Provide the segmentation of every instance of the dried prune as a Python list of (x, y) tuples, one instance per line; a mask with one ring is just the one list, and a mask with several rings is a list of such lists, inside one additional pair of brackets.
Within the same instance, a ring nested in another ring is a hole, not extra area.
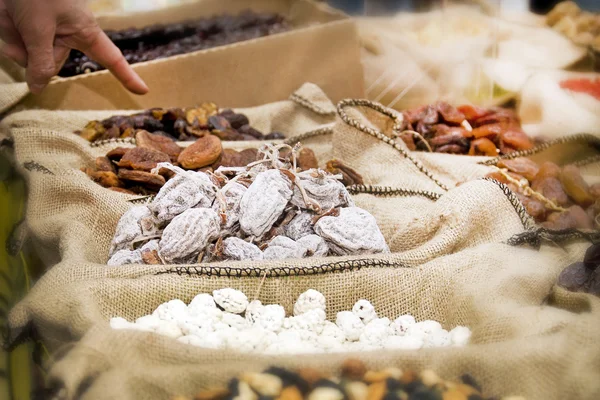
[(590, 246), (586, 251), (584, 259), (584, 262), (587, 267), (592, 269), (597, 268), (600, 264), (600, 244), (595, 244), (591, 246)]
[(259, 140), (263, 139), (263, 133), (254, 128), (249, 125), (244, 125), (238, 128), (237, 127), (238, 132), (244, 135), (248, 135), (254, 137), (254, 138)]
[(592, 272), (583, 262), (578, 262), (570, 265), (562, 271), (558, 278), (557, 284), (561, 286), (570, 291), (578, 291), (584, 289), (586, 283), (590, 277)]
[(198, 139), (191, 145), (183, 150), (178, 157), (178, 161), (182, 167), (189, 169), (198, 169), (212, 164), (218, 159), (222, 151), (221, 141), (216, 136), (208, 135)]
[(538, 165), (534, 162), (526, 158), (521, 157), (510, 160), (500, 160), (497, 165), (501, 168), (507, 168), (508, 170), (523, 176), (529, 181), (533, 181), (533, 180), (539, 171)]
[(242, 126), (249, 125), (249, 121), (246, 115), (242, 114), (239, 114), (233, 113), (231, 114), (221, 115), (226, 118), (232, 128), (239, 130)]
[(559, 177), (565, 191), (577, 204), (586, 207), (594, 203), (594, 199), (589, 192), (589, 187), (582, 177), (578, 168), (573, 165), (568, 165), (563, 168)]

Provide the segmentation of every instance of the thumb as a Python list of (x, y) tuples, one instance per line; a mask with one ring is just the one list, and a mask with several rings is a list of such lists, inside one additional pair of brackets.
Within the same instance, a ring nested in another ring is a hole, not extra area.
[(20, 31), (23, 42), (27, 51), (27, 63), (26, 80), (32, 93), (37, 94), (42, 91), (56, 72), (56, 66), (54, 56), (54, 50), (53, 46), (56, 26), (52, 20), (31, 19), (20, 24)]

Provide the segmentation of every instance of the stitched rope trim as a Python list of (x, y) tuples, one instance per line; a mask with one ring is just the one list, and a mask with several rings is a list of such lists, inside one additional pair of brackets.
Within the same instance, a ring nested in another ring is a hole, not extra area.
[(136, 145), (136, 141), (134, 137), (129, 137), (127, 138), (116, 138), (100, 140), (92, 142), (90, 142), (90, 146), (93, 147), (99, 147), (108, 144), (131, 144)]
[(335, 110), (329, 111), (309, 100), (304, 97), (297, 94), (298, 93), (294, 93), (289, 96), (290, 100), (316, 113), (322, 115), (335, 115)]
[(220, 266), (186, 266), (170, 268), (164, 271), (158, 272), (154, 275), (172, 274), (192, 276), (223, 277), (251, 277), (260, 278), (264, 276), (269, 277), (282, 277), (297, 276), (316, 275), (329, 273), (357, 271), (363, 268), (381, 267), (404, 268), (409, 268), (409, 266), (403, 263), (372, 259), (359, 259), (357, 260), (352, 260), (328, 263), (309, 267), (288, 267), (256, 268), (240, 267), (240, 268)]
[(489, 181), (497, 185), (503, 192), (517, 213), (522, 223), (524, 228), (528, 231), (536, 229), (536, 224), (514, 192), (506, 185), (492, 178), (483, 178), (483, 180)]
[(324, 127), (288, 138), (283, 141), (283, 144), (286, 144), (292, 146), (300, 142), (309, 138), (328, 135), (333, 134), (333, 126), (328, 126)]
[(437, 193), (426, 191), (415, 190), (395, 188), (388, 186), (360, 185), (352, 185), (347, 187), (348, 192), (353, 195), (360, 194), (369, 194), (377, 196), (391, 197), (400, 196), (422, 196), (434, 201), (438, 200), (442, 195)]
[(430, 171), (426, 169), (422, 163), (415, 159), (402, 147), (395, 142), (395, 141), (378, 130), (373, 129), (366, 126), (356, 120), (349, 117), (344, 108), (361, 106), (370, 108), (380, 113), (385, 115), (394, 120), (396, 126), (400, 115), (398, 113), (378, 103), (373, 102), (369, 100), (359, 99), (347, 99), (339, 102), (337, 106), (338, 113), (343, 121), (347, 124), (382, 141), (395, 149), (405, 158), (412, 162), (417, 168), (421, 172), (434, 182), (438, 186), (447, 192), (448, 187), (437, 179), (434, 176)]

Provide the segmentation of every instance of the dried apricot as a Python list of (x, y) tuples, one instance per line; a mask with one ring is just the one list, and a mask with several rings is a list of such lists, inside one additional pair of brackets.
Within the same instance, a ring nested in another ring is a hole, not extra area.
[(541, 194), (548, 199), (552, 201), (556, 204), (560, 206), (567, 206), (570, 202), (567, 194), (564, 190), (562, 185), (558, 179), (553, 177), (548, 177), (544, 178), (535, 180), (531, 187), (535, 191)]
[(526, 178), (527, 180), (532, 181), (535, 177), (539, 171), (539, 166), (534, 162), (526, 158), (521, 157), (510, 160), (500, 160), (498, 163), (498, 167), (502, 168), (506, 168), (510, 171), (514, 172)]
[(318, 168), (318, 162), (316, 157), (314, 153), (311, 149), (307, 148), (302, 148), (299, 153), (297, 157), (297, 166), (303, 170), (306, 170), (314, 168)]
[(148, 188), (157, 189), (161, 187), (165, 184), (165, 178), (162, 176), (143, 171), (134, 170), (130, 170), (121, 168), (118, 173), (118, 177), (123, 180), (134, 182), (138, 183)]
[(565, 191), (577, 204), (586, 207), (594, 203), (594, 199), (590, 193), (589, 187), (582, 177), (578, 168), (573, 165), (568, 165), (563, 168), (559, 177)]
[(183, 167), (187, 169), (198, 169), (212, 164), (218, 159), (221, 154), (222, 150), (221, 140), (217, 137), (213, 135), (208, 135), (198, 139), (191, 145), (183, 150), (178, 157), (178, 161), (181, 165)]
[(137, 146), (143, 148), (159, 151), (168, 155), (172, 161), (176, 161), (182, 150), (180, 146), (175, 143), (175, 141), (165, 136), (150, 133), (140, 129), (135, 136)]
[(156, 167), (157, 163), (162, 162), (170, 162), (171, 160), (169, 156), (162, 152), (147, 148), (137, 147), (128, 150), (118, 163), (118, 167), (132, 168), (136, 170), (149, 171)]
[(495, 145), (492, 141), (484, 137), (485, 138), (480, 138), (475, 140), (471, 142), (471, 146), (468, 154), (472, 156), (488, 156), (493, 157), (497, 156), (499, 151)]
[(558, 178), (560, 174), (560, 167), (556, 164), (552, 162), (547, 161), (543, 163), (542, 163), (537, 174), (535, 179), (545, 178), (549, 177)]
[(97, 157), (95, 161), (95, 166), (97, 171), (107, 171), (111, 172), (116, 173), (116, 169), (114, 165), (108, 157)]

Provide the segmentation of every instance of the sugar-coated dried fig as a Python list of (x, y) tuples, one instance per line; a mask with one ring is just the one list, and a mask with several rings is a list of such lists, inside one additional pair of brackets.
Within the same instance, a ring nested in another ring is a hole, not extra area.
[(123, 183), (115, 173), (110, 171), (90, 171), (88, 174), (93, 180), (102, 186), (107, 187), (120, 187), (124, 186)]
[(501, 168), (507, 168), (508, 170), (523, 176), (529, 181), (533, 181), (533, 180), (539, 171), (539, 166), (534, 162), (529, 159), (521, 157), (510, 160), (500, 160), (497, 165)]
[(97, 157), (95, 161), (95, 166), (97, 171), (106, 171), (116, 173), (116, 169), (114, 165), (108, 157)]
[(482, 138), (476, 139), (472, 141), (468, 154), (474, 156), (487, 156), (494, 157), (498, 155), (499, 151), (493, 142), (487, 138), (483, 137)]
[(535, 179), (541, 179), (549, 177), (555, 178), (559, 178), (560, 172), (561, 171), (560, 167), (556, 164), (552, 162), (546, 161), (546, 162), (542, 163), (536, 176)]
[(316, 157), (314, 153), (311, 149), (307, 148), (302, 148), (297, 156), (297, 165), (300, 169), (305, 170), (316, 168), (318, 168), (318, 162)]
[(585, 264), (588, 268), (593, 269), (597, 268), (600, 264), (600, 244), (594, 244), (587, 249), (585, 254), (584, 261)]
[(135, 182), (149, 188), (157, 189), (161, 187), (166, 183), (164, 177), (147, 172), (138, 170), (129, 170), (121, 168), (118, 173), (118, 177), (123, 180), (128, 181)]
[(589, 279), (592, 273), (591, 269), (587, 268), (585, 264), (581, 262), (578, 262), (570, 265), (561, 272), (559, 276), (557, 281), (558, 285), (570, 291), (578, 291), (584, 289), (586, 283)]
[(117, 147), (117, 148), (110, 150), (106, 155), (106, 157), (110, 159), (115, 161), (119, 161), (129, 149), (130, 148)]
[(545, 177), (547, 178), (536, 179), (532, 185), (532, 189), (537, 192), (541, 194), (548, 199), (552, 201), (556, 204), (560, 206), (567, 206), (569, 203), (569, 198), (564, 190), (562, 185), (558, 179), (553, 177)]
[(221, 141), (216, 137), (212, 135), (207, 135), (198, 139), (192, 144), (181, 152), (178, 158), (178, 161), (181, 166), (187, 169), (196, 169), (211, 165), (218, 159), (222, 151)]
[(183, 149), (180, 146), (176, 144), (174, 140), (164, 136), (150, 133), (146, 131), (141, 130), (136, 133), (136, 144), (138, 147), (150, 149), (158, 151), (167, 154), (174, 163)]
[(584, 207), (586, 207), (594, 203), (594, 199), (589, 191), (589, 187), (581, 175), (579, 168), (573, 165), (568, 165), (563, 168), (559, 177), (565, 191), (576, 203)]
[(118, 163), (118, 166), (122, 168), (132, 168), (136, 170), (149, 171), (156, 167), (157, 163), (162, 162), (170, 162), (170, 157), (166, 154), (152, 149), (137, 147), (128, 150)]

